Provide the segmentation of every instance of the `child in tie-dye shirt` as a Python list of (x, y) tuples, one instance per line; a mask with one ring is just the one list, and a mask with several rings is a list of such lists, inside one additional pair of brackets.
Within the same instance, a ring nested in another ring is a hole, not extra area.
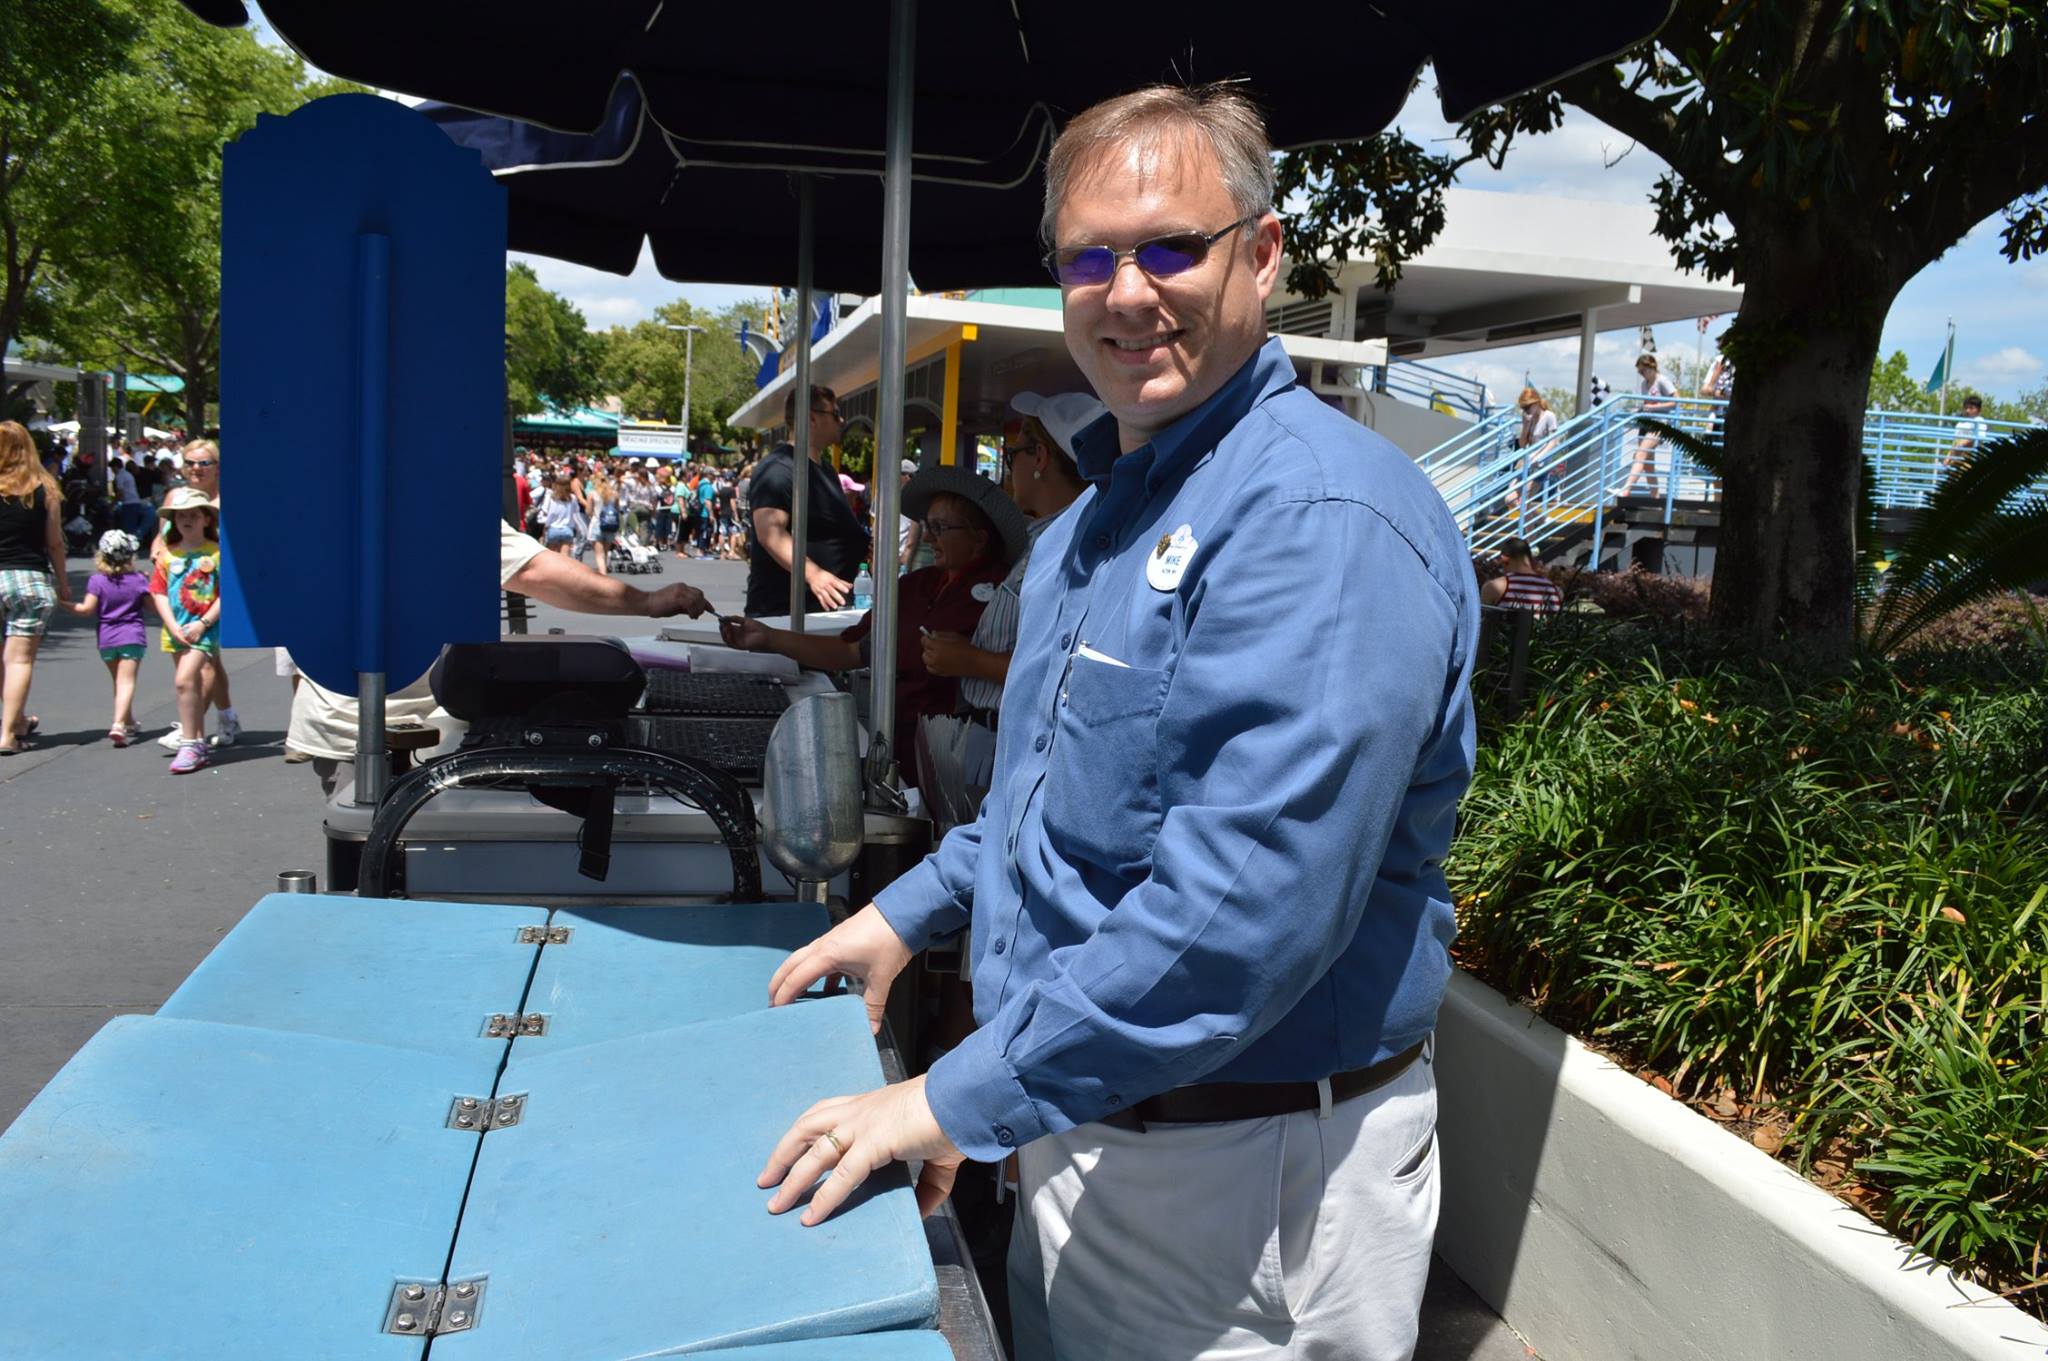
[(204, 714), (219, 659), (217, 625), (220, 614), (218, 508), (195, 487), (176, 488), (162, 508), (171, 525), (164, 535), (165, 552), (159, 556), (149, 588), (176, 659), (175, 679), (181, 732), (180, 748), (170, 767), (172, 774), (192, 773), (209, 764), (203, 726)]

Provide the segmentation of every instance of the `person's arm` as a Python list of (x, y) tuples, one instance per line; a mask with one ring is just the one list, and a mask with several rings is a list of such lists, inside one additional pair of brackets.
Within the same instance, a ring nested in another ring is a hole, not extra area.
[[(788, 511), (764, 507), (753, 512), (752, 519), (755, 538), (772, 559), (789, 571), (795, 550)], [(850, 596), (851, 584), (806, 558), (804, 565), (804, 578), (807, 587), (825, 609), (836, 610), (842, 607)]]
[(974, 646), (968, 638), (953, 631), (927, 634), (921, 641), (925, 669), (935, 676), (979, 679), (999, 685), (1005, 683), (1010, 662), (1010, 654), (993, 652)]
[(45, 549), (52, 566), (53, 584), (58, 603), (69, 606), (72, 600), (62, 522), (61, 497), (49, 495), (46, 490), (44, 498), (46, 514), (45, 520), (46, 536)]
[[(1093, 1120), (1165, 1089), (1202, 1079), (1270, 1030), (1354, 943), (1367, 907), (1417, 918), (1406, 927), (1378, 918), (1373, 939), (1443, 966), (1445, 942), (1418, 928), (1445, 890), (1433, 866), (1447, 844), (1457, 798), (1470, 775), (1471, 709), (1445, 710), (1446, 676), (1471, 641), (1459, 599), (1428, 570), (1404, 537), (1364, 504), (1327, 501), (1278, 503), (1240, 527), (1214, 558), (1142, 759), (1157, 760), (1163, 817), (1152, 843), (1150, 870), (1085, 941), (1053, 952), (1047, 976), (1009, 990), (989, 1020), (931, 1068), (924, 1091), (943, 1134), (968, 1157), (991, 1162), (1035, 1138)], [(1087, 677), (1090, 686), (1141, 693), (1146, 676), (1123, 671)], [(1273, 542), (1290, 543), (1309, 557), (1270, 554)], [(1383, 863), (1398, 843), (1394, 876)]]
[(89, 591), (82, 601), (72, 602), (68, 601), (60, 602), (61, 607), (79, 616), (88, 618), (97, 616), (101, 602), (96, 594)]
[(506, 588), (563, 609), (586, 613), (662, 618), (685, 612), (696, 618), (708, 610), (709, 603), (698, 589), (680, 581), (650, 593), (626, 584), (620, 577), (603, 575), (562, 554), (544, 552), (533, 557), (504, 583)]
[(855, 669), (861, 665), (861, 649), (857, 644), (830, 633), (803, 633), (770, 627), (750, 618), (729, 617), (721, 620), (721, 636), (726, 645), (741, 651), (774, 653), (788, 657), (805, 667), (817, 670), (838, 671)]
[(903, 540), (899, 557), (899, 568), (907, 566), (915, 557), (922, 542), (922, 523), (914, 520)]
[(1504, 598), (1508, 584), (1506, 576), (1492, 578), (1480, 586), (1480, 599), (1482, 604), (1492, 605), (1497, 604)]

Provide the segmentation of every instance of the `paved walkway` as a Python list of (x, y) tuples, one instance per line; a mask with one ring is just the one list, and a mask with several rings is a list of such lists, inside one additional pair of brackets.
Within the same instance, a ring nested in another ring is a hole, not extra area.
[[(112, 695), (89, 622), (60, 612), (37, 662), (29, 709), (43, 719), (34, 750), (0, 761), (0, 969), (0, 1126), (7, 1125), (75, 1051), (113, 1015), (153, 1011), (287, 868), (322, 870), (321, 795), (310, 765), (286, 765), (282, 759), (291, 690), (267, 651), (229, 651), (226, 661), (245, 736), (207, 771), (174, 778), (153, 739), (175, 720), (169, 661), (154, 650), (144, 662), (135, 710), (148, 735), (143, 745), (117, 750), (106, 742)], [(1430, 1284), (1418, 1361), (1524, 1361), (1533, 1354), (1440, 1262)], [(721, 612), (737, 612), (743, 594), (744, 565), (670, 561), (666, 574), (627, 578), (650, 589), (680, 578), (701, 587)], [(541, 607), (532, 629), (603, 633), (646, 632), (645, 621), (570, 614)], [(91, 563), (73, 559), (74, 583), (82, 583)]]

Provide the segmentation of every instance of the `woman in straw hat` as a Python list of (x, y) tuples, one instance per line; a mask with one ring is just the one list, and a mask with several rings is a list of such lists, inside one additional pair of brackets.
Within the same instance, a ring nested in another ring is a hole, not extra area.
[[(1025, 516), (1001, 489), (968, 469), (941, 466), (922, 469), (903, 491), (903, 512), (922, 521), (924, 540), (933, 548), (934, 564), (902, 576), (898, 584), (897, 687), (895, 717), (899, 762), (907, 784), (916, 784), (916, 764), (907, 746), (921, 715), (954, 713), (958, 697), (957, 680), (935, 675), (924, 665), (922, 641), (927, 632), (971, 634), (1014, 559), (1024, 552), (1029, 536)], [(871, 612), (843, 632), (819, 634), (772, 628), (753, 619), (730, 616), (720, 622), (724, 642), (738, 650), (775, 652), (819, 670), (851, 670), (871, 663)]]

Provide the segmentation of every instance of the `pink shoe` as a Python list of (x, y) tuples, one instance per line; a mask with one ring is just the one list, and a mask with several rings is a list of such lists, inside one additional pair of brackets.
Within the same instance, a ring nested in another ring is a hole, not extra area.
[(107, 735), (109, 741), (115, 748), (125, 748), (129, 742), (129, 734), (124, 727), (117, 725), (109, 728)]
[(183, 744), (169, 766), (170, 773), (177, 775), (195, 772), (208, 766), (210, 762), (206, 745), (202, 742), (188, 742)]

